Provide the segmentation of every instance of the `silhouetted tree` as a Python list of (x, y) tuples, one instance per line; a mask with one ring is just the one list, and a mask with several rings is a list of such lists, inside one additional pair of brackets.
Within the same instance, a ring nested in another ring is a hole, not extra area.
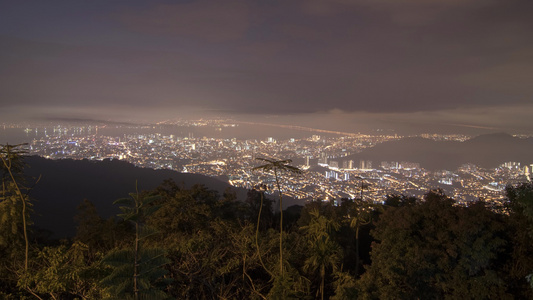
[[(523, 247), (514, 247), (513, 257), (517, 262), (509, 272), (517, 277), (514, 281), (521, 281), (520, 277), (524, 277), (524, 272), (528, 272), (526, 278), (530, 286), (530, 292), (533, 291), (533, 256), (525, 254), (532, 249), (533, 241), (533, 182), (529, 181), (512, 186), (510, 185), (506, 187), (506, 193), (508, 201), (508, 206), (511, 217), (511, 222), (515, 225), (514, 236), (514, 242), (515, 246), (521, 245)], [(527, 228), (528, 231), (525, 235), (524, 228)]]
[(112, 266), (112, 273), (101, 281), (102, 285), (107, 287), (110, 293), (111, 298), (140, 300), (138, 299), (166, 299), (167, 295), (162, 291), (166, 286), (167, 281), (161, 279), (162, 276), (168, 272), (162, 267), (170, 262), (165, 256), (165, 250), (155, 247), (144, 247), (143, 242), (147, 237), (156, 234), (154, 230), (144, 224), (146, 218), (159, 209), (159, 206), (152, 204), (159, 197), (153, 196), (143, 197), (138, 192), (130, 195), (132, 197), (116, 200), (115, 204), (124, 205), (120, 207), (122, 214), (118, 215), (126, 221), (130, 221), (135, 227), (135, 235), (133, 247), (124, 249), (116, 249), (107, 254), (102, 261), (104, 265)]
[(331, 269), (336, 272), (342, 257), (340, 246), (330, 237), (330, 232), (338, 230), (340, 226), (338, 223), (321, 215), (318, 210), (314, 210), (309, 213), (312, 217), (311, 221), (309, 225), (301, 228), (305, 233), (305, 238), (309, 245), (309, 252), (303, 268), (303, 270), (310, 273), (314, 273), (318, 271), (320, 280), (319, 288), (317, 292), (321, 299), (324, 299), (325, 289), (326, 270)]
[(263, 158), (257, 158), (255, 159), (267, 163), (253, 168), (252, 170), (273, 171), (279, 195), (280, 224), (279, 250), (280, 260), (280, 267), (279, 272), (281, 277), (283, 277), (283, 217), (282, 192), (281, 185), (279, 180), (280, 172), (287, 172), (295, 174), (300, 174), (303, 172), (301, 170), (295, 167), (289, 165), (293, 160), (271, 160)]
[(373, 234), (377, 241), (372, 248), (372, 264), (358, 282), (361, 297), (369, 299), (408, 299), (417, 298), (421, 299), (450, 298), (507, 298), (511, 297), (504, 282), (500, 279), (501, 261), (505, 259), (506, 241), (503, 237), (506, 229), (503, 217), (487, 209), (481, 202), (466, 208), (454, 206), (454, 201), (439, 191), (427, 193), (423, 203), (386, 209), (377, 223)]
[[(21, 217), (22, 225), (22, 231), (24, 238), (25, 253), (24, 256), (24, 274), (28, 271), (29, 250), (28, 223), (29, 223), (28, 196), (22, 192), (23, 188), (21, 184), (23, 177), (22, 173), (24, 168), (23, 155), (28, 152), (20, 148), (25, 144), (13, 145), (5, 144), (7, 145), (0, 145), (0, 171), (2, 171), (2, 197), (0, 200), (3, 204), (7, 205), (9, 203), (2, 200), (7, 200), (9, 193), (13, 199), (17, 199), (21, 205), (21, 211), (19, 215)], [(12, 220), (12, 233), (16, 227), (17, 228), (18, 221)], [(16, 202), (11, 201), (11, 207), (16, 211)], [(13, 216), (18, 213), (12, 213), (9, 215)], [(16, 234), (16, 229), (14, 233)]]
[(350, 228), (355, 231), (355, 253), (356, 257), (355, 268), (355, 273), (357, 277), (360, 273), (359, 268), (361, 264), (360, 259), (361, 256), (360, 251), (360, 233), (361, 227), (370, 224), (373, 216), (376, 209), (380, 208), (380, 205), (375, 205), (372, 203), (363, 201), (360, 199), (354, 199), (345, 201), (341, 204), (345, 206), (347, 211), (346, 216), (346, 220), (348, 223)]

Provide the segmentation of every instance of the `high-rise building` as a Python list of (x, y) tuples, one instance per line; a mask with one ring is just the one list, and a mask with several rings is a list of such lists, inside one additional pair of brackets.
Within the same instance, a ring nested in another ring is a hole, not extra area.
[(339, 173), (338, 173), (334, 171), (325, 171), (325, 178), (330, 179), (334, 179), (339, 180)]
[(328, 166), (328, 159), (326, 155), (324, 154), (326, 153), (322, 153), (321, 156), (318, 161), (318, 165), (326, 167)]
[(372, 167), (372, 161), (368, 160), (360, 160), (359, 163), (359, 169), (371, 169)]

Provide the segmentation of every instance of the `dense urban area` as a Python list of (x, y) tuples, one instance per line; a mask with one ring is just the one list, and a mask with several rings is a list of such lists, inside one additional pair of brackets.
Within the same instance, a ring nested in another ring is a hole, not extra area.
[[(98, 132), (111, 125), (58, 125), (43, 127), (22, 127), (18, 125), (8, 124), (3, 127), (21, 128), (31, 140), (28, 144), (29, 154), (52, 159), (88, 159), (93, 160), (116, 159), (127, 161), (140, 167), (175, 170), (179, 172), (201, 174), (225, 179), (233, 186), (249, 189), (261, 182), (273, 187), (274, 176), (252, 169), (260, 163), (255, 158), (280, 159), (292, 159), (293, 165), (304, 171), (301, 175), (282, 174), (281, 183), (285, 194), (297, 199), (308, 200), (335, 200), (359, 197), (379, 203), (388, 195), (395, 194), (419, 196), (431, 189), (440, 188), (457, 201), (463, 203), (481, 199), (489, 202), (503, 200), (505, 185), (529, 180), (531, 167), (510, 161), (494, 169), (485, 169), (472, 164), (465, 164), (456, 170), (445, 170), (431, 171), (423, 169), (417, 161), (388, 161), (350, 160), (345, 157), (384, 142), (404, 138), (396, 134), (380, 135), (371, 135), (324, 131), (320, 132), (308, 132), (308, 137), (277, 140), (272, 137), (260, 139), (214, 138), (189, 134), (185, 136), (158, 133), (158, 125), (143, 126), (151, 133), (124, 134), (109, 136)], [(166, 122), (164, 126), (209, 127), (219, 130), (229, 127), (246, 126), (237, 122), (214, 120)], [(436, 140), (465, 141), (471, 137), (463, 135), (422, 134), (422, 137)], [(126, 125), (114, 125), (118, 130)]]

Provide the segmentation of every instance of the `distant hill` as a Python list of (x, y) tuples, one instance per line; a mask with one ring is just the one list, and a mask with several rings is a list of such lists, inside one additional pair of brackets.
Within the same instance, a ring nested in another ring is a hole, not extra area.
[(357, 163), (360, 160), (371, 160), (376, 168), (381, 161), (404, 161), (420, 163), (420, 166), (429, 170), (455, 170), (464, 163), (472, 163), (485, 168), (493, 168), (505, 162), (512, 161), (519, 162), (523, 165), (533, 163), (533, 138), (526, 139), (516, 138), (508, 134), (502, 133), (496, 133), (494, 134), (480, 135), (464, 142), (446, 141), (436, 141), (419, 137), (402, 139), (379, 144), (372, 148), (366, 149), (363, 152), (345, 157), (343, 160), (353, 160)]
[[(115, 200), (122, 198), (135, 191), (136, 180), (140, 191), (153, 189), (160, 185), (165, 179), (172, 179), (178, 184), (188, 188), (195, 184), (203, 184), (209, 188), (217, 191), (221, 194), (228, 187), (232, 187), (227, 183), (210, 177), (194, 174), (181, 173), (169, 170), (156, 170), (136, 167), (128, 162), (113, 160), (97, 161), (81, 160), (50, 160), (35, 156), (25, 159), (29, 166), (26, 170), (27, 175), (35, 177), (41, 176), (41, 179), (32, 191), (30, 195), (33, 199), (35, 215), (33, 219), (37, 227), (52, 231), (55, 237), (68, 237), (74, 235), (76, 225), (73, 218), (77, 213), (77, 207), (84, 198), (93, 202), (102, 217), (107, 218), (118, 214), (118, 208), (112, 204)], [(246, 190), (234, 188), (238, 196), (242, 201), (246, 196)]]

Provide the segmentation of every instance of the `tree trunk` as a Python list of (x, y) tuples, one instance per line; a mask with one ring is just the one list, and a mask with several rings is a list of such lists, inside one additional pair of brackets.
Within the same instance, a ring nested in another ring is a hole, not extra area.
[(325, 267), (323, 264), (321, 267), (321, 284), (320, 289), (321, 295), (321, 299), (324, 300), (324, 294), (325, 278)]
[(139, 299), (138, 290), (138, 281), (137, 283), (138, 275), (138, 265), (139, 235), (139, 226), (138, 222), (135, 223), (136, 235), (135, 239), (134, 258), (134, 271), (133, 282), (134, 300), (138, 300)]
[(283, 235), (283, 218), (282, 197), (282, 193), (276, 169), (274, 169), (274, 172), (277, 186), (279, 194), (279, 198), (280, 218), (280, 238), (279, 242), (280, 260), (280, 276), (283, 276), (283, 249), (282, 245)]
[(360, 255), (359, 244), (359, 231), (360, 227), (359, 220), (357, 220), (356, 225), (356, 229), (355, 227), (356, 233), (356, 265), (355, 272), (356, 276), (359, 276)]

